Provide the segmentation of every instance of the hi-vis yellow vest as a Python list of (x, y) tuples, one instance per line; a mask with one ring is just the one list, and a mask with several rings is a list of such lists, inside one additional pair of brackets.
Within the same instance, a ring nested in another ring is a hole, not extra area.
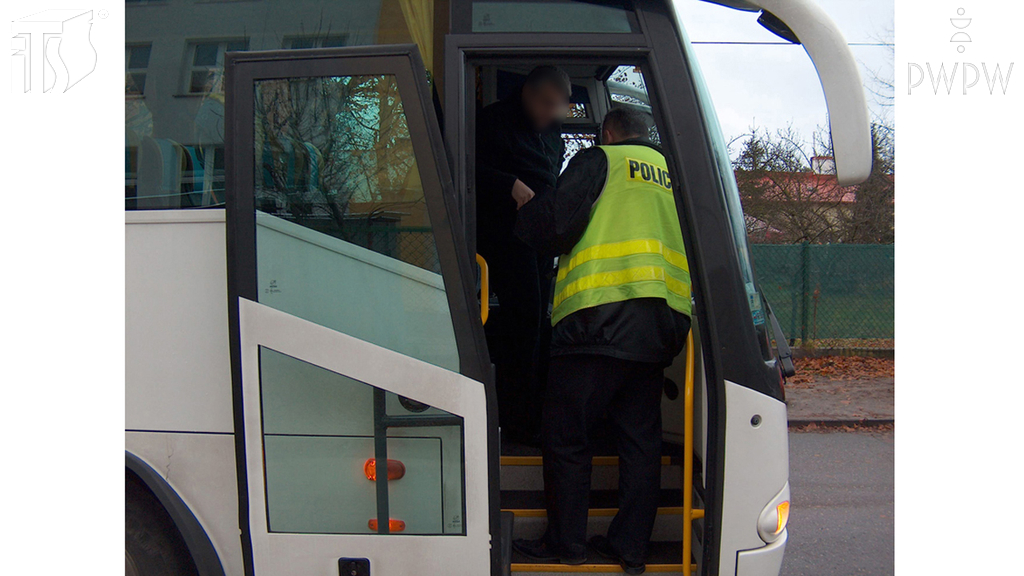
[(552, 325), (574, 312), (590, 307), (637, 298), (662, 298), (674, 309), (689, 316), (691, 312), (691, 292), (689, 270), (669, 175), (663, 155), (654, 149), (643, 145), (601, 146), (608, 160), (608, 173), (604, 189), (592, 208), (589, 223), (582, 237), (569, 254), (560, 256), (553, 304)]

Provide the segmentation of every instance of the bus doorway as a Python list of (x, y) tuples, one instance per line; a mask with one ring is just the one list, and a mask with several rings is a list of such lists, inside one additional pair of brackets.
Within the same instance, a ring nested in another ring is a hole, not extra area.
[[(661, 138), (653, 115), (644, 74), (640, 66), (635, 64), (599, 63), (580, 63), (531, 59), (494, 64), (483, 64), (473, 67), (472, 74), (475, 79), (475, 111), (496, 102), (516, 96), (531, 69), (540, 65), (553, 65), (566, 72), (573, 82), (568, 115), (559, 127), (565, 148), (561, 166), (562, 171), (577, 153), (599, 143), (601, 120), (614, 107), (628, 107), (639, 111), (647, 117), (650, 127), (649, 138), (652, 143), (661, 144)], [(682, 362), (676, 362), (669, 370), (665, 397), (666, 441), (682, 445), (683, 433), (682, 423), (676, 415), (684, 378), (685, 368)], [(506, 342), (500, 341), (498, 325), (505, 320), (500, 300), (491, 290), (489, 301), (489, 318), (484, 329), (488, 331), (488, 343), (496, 342), (499, 349), (492, 345), (490, 352), (492, 361), (501, 355)], [(545, 337), (549, 337), (551, 301), (549, 297), (544, 304), (544, 324), (542, 328), (542, 356), (547, 350)], [(552, 286), (557, 260), (546, 279)], [(477, 237), (479, 230), (467, 231), (467, 236)], [(543, 368), (538, 377), (544, 380)], [(499, 387), (499, 403), (503, 401)], [(473, 194), (481, 193), (474, 188)]]
[[(662, 400), (664, 449), (662, 460), (663, 469), (658, 513), (648, 567), (650, 571), (696, 572), (697, 562), (687, 566), (683, 558), (700, 558), (701, 539), (694, 539), (694, 526), (701, 530), (703, 511), (706, 408), (702, 367), (699, 330), (695, 321), (692, 339), (667, 372)], [(562, 171), (577, 153), (599, 143), (602, 119), (612, 108), (625, 107), (641, 112), (648, 119), (650, 142), (663, 144), (648, 88), (643, 59), (575, 58), (496, 56), (467, 64), (466, 73), (468, 87), (464, 110), (470, 126), (481, 109), (499, 101), (516, 98), (531, 70), (540, 65), (557, 66), (571, 78), (572, 88), (568, 113), (560, 127), (565, 150), (561, 165)], [(501, 503), (503, 513), (513, 518), (512, 538), (541, 538), (547, 522), (537, 442), (506, 431), (519, 423), (509, 421), (501, 410), (500, 425), (502, 430), (501, 457), (502, 470)], [(588, 535), (605, 533), (618, 508), (618, 458), (612, 436), (598, 439), (594, 447), (594, 467)], [(492, 292), (488, 294), (489, 310), (487, 325), (489, 353), (496, 365), (504, 361), (503, 323), (510, 320), (502, 308), (500, 297)], [(551, 331), (551, 297), (544, 301), (540, 340), (540, 360), (537, 373), (541, 391), (546, 383), (546, 362)], [(512, 571), (540, 572), (567, 569), (553, 565), (541, 565), (517, 554), (511, 558)], [(476, 195), (489, 192), (476, 189), (477, 180), (470, 173), (464, 179), (470, 186), (467, 205), (473, 205)], [(510, 400), (499, 374), (497, 384), (499, 405)], [(601, 559), (593, 554), (585, 570), (602, 572)], [(484, 232), (473, 228), (472, 219), (466, 237), (478, 237)], [(545, 279), (553, 288), (556, 261)], [(543, 401), (543, 392), (529, 399), (539, 406)], [(476, 149), (469, 147), (471, 167), (479, 164), (471, 159)]]

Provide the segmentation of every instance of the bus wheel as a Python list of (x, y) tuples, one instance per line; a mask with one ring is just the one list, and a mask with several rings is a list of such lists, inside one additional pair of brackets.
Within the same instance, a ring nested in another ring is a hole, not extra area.
[(126, 576), (199, 576), (189, 552), (179, 532), (168, 514), (153, 493), (131, 472), (126, 472), (125, 491), (125, 544)]

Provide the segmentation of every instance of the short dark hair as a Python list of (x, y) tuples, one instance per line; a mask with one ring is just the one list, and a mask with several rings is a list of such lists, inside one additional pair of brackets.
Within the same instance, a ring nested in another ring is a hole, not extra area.
[(570, 78), (567, 73), (560, 68), (550, 65), (542, 65), (534, 68), (527, 76), (524, 82), (524, 86), (529, 86), (533, 88), (543, 85), (551, 85), (561, 90), (566, 98), (570, 98), (572, 93), (572, 84)]
[(618, 106), (609, 110), (604, 119), (602, 125), (602, 130), (608, 130), (622, 136), (628, 136), (649, 138), (651, 124), (647, 116), (644, 112), (630, 107), (622, 106)]

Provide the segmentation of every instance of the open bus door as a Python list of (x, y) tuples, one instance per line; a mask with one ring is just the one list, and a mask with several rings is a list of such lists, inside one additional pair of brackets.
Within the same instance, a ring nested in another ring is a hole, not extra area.
[(476, 270), (465, 253), (444, 152), (419, 53), (413, 45), (314, 50), (232, 53), (227, 59), (228, 96), (227, 107), (229, 309), (242, 538), (248, 573), (263, 575), (308, 574), (493, 574), (499, 571), (498, 553), (491, 548), (497, 517), (489, 487), (498, 485), (488, 460), (497, 437), (486, 383), (488, 372), (475, 289)]

